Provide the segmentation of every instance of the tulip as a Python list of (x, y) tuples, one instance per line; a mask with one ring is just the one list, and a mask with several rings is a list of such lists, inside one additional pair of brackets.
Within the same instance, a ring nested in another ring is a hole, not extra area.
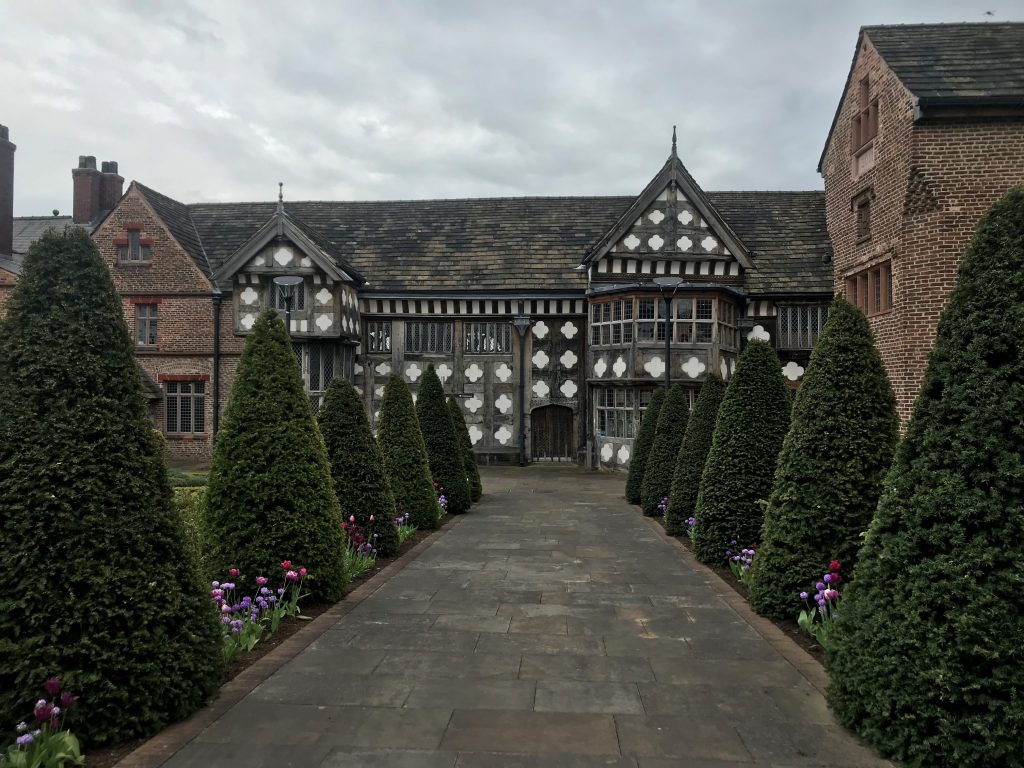
[(239, 576), (240, 571), (236, 568), (232, 568), (228, 570), (231, 577), (235, 577)]
[(300, 568), (298, 572), (300, 576), (301, 577), (305, 578), (308, 572), (306, 568), (302, 567), (303, 568)]
[(61, 683), (59, 677), (54, 676), (48, 679), (43, 686), (46, 691), (51, 697), (55, 697), (59, 694)]
[(803, 600), (807, 600), (809, 596), (807, 592), (800, 592), (799, 597)]
[(285, 560), (280, 563), (282, 570), (287, 570), (291, 568), (293, 563), (289, 560)]

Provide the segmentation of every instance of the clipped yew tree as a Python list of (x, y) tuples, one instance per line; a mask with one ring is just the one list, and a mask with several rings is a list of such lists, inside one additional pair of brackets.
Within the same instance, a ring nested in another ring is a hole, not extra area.
[(702, 473), (711, 444), (718, 411), (726, 388), (723, 379), (716, 374), (709, 374), (704, 382), (689, 418), (676, 460), (669, 496), (670, 502), (665, 517), (665, 528), (668, 535), (677, 536), (687, 532), (686, 520), (694, 515)]
[(284, 323), (275, 310), (267, 310), (259, 316), (246, 342), (214, 451), (207, 491), (209, 537), (215, 543), (212, 561), (217, 574), (237, 566), (248, 584), (258, 575), (272, 576), (280, 572), (280, 561), (287, 559), (308, 569), (307, 585), (315, 601), (340, 599), (344, 588), (342, 512), (335, 494), (327, 452), (309, 402)]
[(428, 365), (421, 382), (416, 403), (416, 412), (419, 420), (433, 481), (438, 483), (444, 488), (448, 503), (447, 511), (452, 514), (463, 514), (470, 509), (470, 494), (461, 447), (451, 413), (448, 408), (442, 384), (432, 365)]
[(865, 316), (843, 298), (834, 299), (829, 317), (815, 346), (793, 406), (791, 425), (780, 454), (772, 492), (765, 514), (759, 550), (752, 566), (751, 604), (760, 614), (775, 618), (794, 618), (805, 605), (797, 596), (827, 571), (831, 560), (838, 559), (847, 573), (853, 570), (857, 552), (877, 506), (883, 479), (891, 463), (898, 436), (898, 421), (894, 396)]
[(462, 410), (457, 399), (449, 396), (447, 403), (458, 437), (465, 472), (469, 486), (471, 502), (477, 502), (482, 496), (482, 483), (475, 455), (472, 448), (472, 442)]
[(120, 301), (107, 270), (89, 236), (79, 227), (45, 234), (30, 249), (0, 325), (0, 575), (0, 720), (5, 730), (21, 720), (32, 722), (31, 712), (45, 679), (59, 675), (65, 688), (83, 696), (67, 723), (89, 746), (142, 737), (201, 708), (220, 686), (221, 629), (187, 548), (182, 523), (174, 509), (160, 439), (154, 431)]
[(394, 495), (398, 514), (409, 514), (411, 523), (421, 530), (437, 528), (439, 508), (434, 490), (424, 442), (412, 397), (405, 382), (396, 374), (392, 374), (386, 383), (379, 414), (377, 439), (384, 459), (385, 471), (389, 485)]
[(1024, 189), (1015, 189), (998, 202), (981, 221), (960, 266), (958, 281), (941, 319), (919, 397), (898, 449), (850, 587), (846, 589), (829, 664), (831, 680), (828, 701), (841, 722), (857, 731), (884, 754), (910, 765), (981, 766), (1020, 766), (1024, 707), (1024, 428)]
[(711, 446), (702, 474), (696, 509), (696, 525), (693, 539), (695, 555), (707, 564), (723, 564), (732, 539), (743, 548), (758, 541), (763, 519), (763, 504), (770, 495), (777, 459), (789, 423), (791, 402), (781, 371), (781, 364), (773, 348), (766, 341), (752, 340), (740, 355), (720, 406)]
[(399, 545), (395, 500), (385, 475), (382, 454), (370, 428), (362, 401), (355, 388), (348, 380), (338, 377), (333, 379), (326, 392), (318, 417), (319, 424), (327, 449), (335, 492), (344, 509), (345, 517), (354, 516), (359, 527), (372, 541), (380, 556), (385, 557), (395, 554)]
[(675, 384), (668, 392), (659, 413), (654, 440), (647, 458), (642, 489), (641, 504), (644, 515), (654, 516), (659, 514), (658, 508), (661, 500), (669, 495), (676, 459), (689, 416), (689, 393), (681, 384)]
[(626, 485), (625, 494), (627, 501), (634, 504), (640, 504), (642, 499), (643, 480), (650, 450), (653, 443), (659, 414), (665, 398), (665, 392), (664, 388), (658, 388), (654, 393), (643, 415), (637, 437), (634, 446), (633, 454), (629, 467)]

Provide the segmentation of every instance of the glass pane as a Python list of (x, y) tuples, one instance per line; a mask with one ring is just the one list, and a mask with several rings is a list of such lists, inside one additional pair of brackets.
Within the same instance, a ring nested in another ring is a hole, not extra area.
[(676, 303), (676, 317), (679, 319), (693, 319), (693, 300), (688, 298), (683, 299), (679, 299)]
[(677, 341), (681, 343), (693, 343), (693, 323), (679, 323), (677, 326)]
[(712, 319), (712, 299), (698, 299), (696, 308), (697, 312), (697, 320), (708, 320)]
[(180, 427), (179, 431), (185, 433), (192, 431), (192, 397), (182, 397), (179, 399), (180, 407)]
[(639, 319), (653, 319), (655, 310), (654, 309), (655, 300), (647, 299), (642, 299), (639, 301), (638, 314)]
[[(169, 433), (174, 433), (178, 431), (177, 425), (178, 399), (176, 396), (169, 396), (165, 398), (165, 431)], [(170, 384), (168, 383), (168, 393), (171, 393)]]
[(633, 340), (633, 334), (634, 328), (632, 322), (626, 322), (623, 327), (623, 341), (626, 343), (631, 343)]
[(205, 432), (205, 398), (202, 396), (193, 397), (194, 421), (193, 431), (197, 433)]
[(696, 326), (696, 339), (697, 343), (710, 343), (712, 339), (712, 324), (708, 323), (698, 323)]

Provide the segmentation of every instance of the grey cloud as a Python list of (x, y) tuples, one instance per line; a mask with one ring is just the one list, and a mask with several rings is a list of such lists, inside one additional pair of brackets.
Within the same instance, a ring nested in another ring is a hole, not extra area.
[(89, 5), (46, 1), (0, 5), (0, 76), (4, 84), (0, 115), (17, 145), (16, 211), (25, 214), (70, 209), (70, 169), (79, 153), (119, 160), (122, 172), (183, 201), (273, 199), (279, 179), (292, 199), (341, 198), (361, 199), (512, 195), (625, 194), (638, 192), (667, 156), (671, 126), (678, 123), (680, 154), (699, 182), (708, 189), (821, 188), (815, 166), (849, 67), (859, 25), (872, 23), (1004, 19), (1017, 10), (1010, 0), (994, 0), (990, 18), (968, 0), (867, 1), (855, 6), (815, 2), (636, 0), (632, 2), (445, 0), (434, 2), (217, 2), (151, 0)]

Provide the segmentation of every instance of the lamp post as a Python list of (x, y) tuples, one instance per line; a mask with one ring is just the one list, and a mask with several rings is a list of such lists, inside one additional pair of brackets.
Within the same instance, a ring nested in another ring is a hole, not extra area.
[(520, 468), (526, 466), (525, 447), (525, 346), (526, 336), (532, 324), (532, 319), (524, 315), (516, 315), (513, 319), (513, 324), (519, 335), (519, 428), (518, 432), (519, 464)]
[(304, 282), (304, 277), (293, 275), (278, 276), (273, 278), (273, 283), (280, 288), (285, 302), (286, 328), (289, 338), (291, 338), (291, 326), (290, 317), (292, 309), (295, 288)]
[[(666, 392), (671, 386), (671, 329), (670, 316), (671, 304), (678, 289), (685, 282), (682, 278), (674, 276), (656, 276), (653, 282), (662, 288), (662, 298), (664, 305), (664, 327), (666, 363), (665, 374), (665, 386)], [(672, 287), (671, 295), (667, 295), (665, 289)]]

